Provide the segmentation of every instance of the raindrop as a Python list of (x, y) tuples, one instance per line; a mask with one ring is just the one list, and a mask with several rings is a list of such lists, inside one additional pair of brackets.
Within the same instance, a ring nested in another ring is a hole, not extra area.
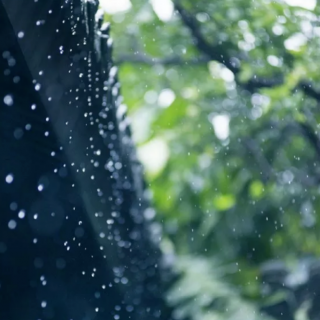
[(56, 267), (61, 270), (65, 268), (66, 266), (66, 261), (62, 258), (60, 258), (56, 260)]
[(2, 55), (3, 58), (6, 59), (10, 57), (10, 52), (8, 51), (4, 51)]
[(13, 98), (12, 95), (9, 94), (5, 96), (3, 100), (6, 105), (11, 106), (12, 106), (14, 101), (13, 102)]
[(19, 39), (20, 38), (23, 38), (24, 36), (24, 32), (22, 31), (21, 30), (18, 34)]
[(44, 20), (38, 20), (36, 23), (37, 26), (43, 25), (45, 22)]
[(10, 58), (8, 61), (8, 66), (11, 67), (15, 66), (16, 62), (17, 61), (13, 58)]
[(10, 209), (13, 211), (17, 210), (18, 206), (17, 203), (13, 202), (10, 204)]
[[(35, 268), (40, 269), (42, 268), (44, 264), (43, 259), (39, 258), (35, 258), (34, 260), (34, 264)], [(35, 241), (36, 239), (34, 239), (34, 243), (36, 243), (36, 241)]]
[(132, 312), (134, 310), (133, 306), (129, 305), (126, 307), (126, 309), (128, 312)]
[(116, 162), (115, 164), (115, 168), (118, 170), (120, 170), (122, 168), (122, 164), (120, 162)]
[(121, 279), (121, 283), (123, 284), (127, 284), (128, 283), (128, 279), (124, 277), (122, 278)]
[(112, 219), (108, 219), (107, 221), (107, 225), (108, 224), (110, 225), (114, 223), (114, 220)]
[(20, 128), (16, 128), (18, 129), (15, 129), (13, 134), (14, 136), (17, 140), (22, 138), (24, 133), (22, 129)]
[(18, 216), (21, 220), (22, 219), (25, 217), (25, 211), (24, 210), (20, 210), (18, 214)]
[(14, 178), (13, 174), (8, 174), (5, 179), (5, 181), (9, 184), (11, 184), (13, 182)]
[(16, 228), (17, 224), (15, 220), (10, 220), (8, 224), (9, 229), (13, 230), (14, 229)]

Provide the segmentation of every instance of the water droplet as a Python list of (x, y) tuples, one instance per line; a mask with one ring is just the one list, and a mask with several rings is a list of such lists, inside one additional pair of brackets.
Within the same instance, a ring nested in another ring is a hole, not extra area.
[(13, 58), (10, 58), (8, 61), (8, 66), (11, 67), (15, 66), (16, 62), (17, 61)]
[(18, 206), (18, 204), (14, 202), (13, 201), (10, 205), (10, 209), (13, 211), (17, 210)]
[(24, 210), (20, 210), (18, 214), (18, 216), (21, 220), (22, 219), (25, 217), (25, 211)]
[(122, 168), (122, 164), (120, 162), (116, 162), (115, 164), (115, 168), (118, 170), (120, 170)]
[(23, 137), (24, 133), (22, 129), (20, 128), (16, 128), (18, 129), (15, 129), (13, 134), (16, 139), (21, 139)]
[(66, 266), (66, 261), (64, 259), (60, 258), (56, 260), (56, 267), (61, 270), (65, 268)]
[(15, 220), (10, 220), (8, 224), (9, 229), (13, 230), (14, 229), (16, 228), (17, 224)]
[(2, 55), (3, 58), (6, 59), (10, 57), (10, 52), (8, 51), (4, 51)]
[(11, 106), (12, 106), (14, 101), (13, 102), (13, 98), (12, 95), (9, 94), (5, 96), (3, 100), (6, 105)]
[(13, 174), (8, 174), (5, 179), (5, 181), (9, 184), (11, 184), (13, 182), (14, 178)]

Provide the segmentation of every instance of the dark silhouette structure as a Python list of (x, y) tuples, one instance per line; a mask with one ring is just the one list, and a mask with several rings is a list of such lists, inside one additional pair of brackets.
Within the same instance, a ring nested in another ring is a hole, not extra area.
[(168, 319), (161, 296), (158, 267), (160, 256), (157, 247), (157, 236), (152, 236), (153, 222), (146, 222), (143, 214), (148, 207), (140, 166), (136, 159), (123, 104), (119, 92), (116, 67), (112, 65), (111, 56), (112, 40), (109, 36), (109, 26), (102, 23), (95, 1), (68, 0), (30, 1), (1, 0), (0, 5), (0, 232), (0, 320), (64, 319), (69, 320), (132, 319)]

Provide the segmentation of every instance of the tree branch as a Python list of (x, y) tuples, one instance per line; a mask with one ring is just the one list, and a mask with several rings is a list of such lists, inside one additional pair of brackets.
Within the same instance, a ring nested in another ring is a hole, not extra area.
[(136, 63), (150, 65), (163, 65), (167, 66), (178, 65), (182, 66), (191, 65), (200, 65), (208, 63), (211, 60), (207, 57), (203, 56), (203, 57), (187, 59), (183, 59), (183, 58), (178, 56), (174, 56), (163, 58), (157, 58), (146, 55), (146, 54), (145, 54), (140, 53), (132, 55), (128, 54), (123, 54), (119, 56), (116, 60), (116, 64), (119, 65), (125, 63)]
[(320, 103), (320, 92), (319, 92), (314, 89), (314, 85), (310, 82), (305, 81), (301, 81), (298, 85), (297, 87), (303, 91), (306, 95), (314, 99), (318, 102)]
[(247, 90), (252, 93), (259, 89), (264, 88), (272, 88), (276, 86), (282, 85), (284, 83), (284, 79), (283, 75), (279, 74), (277, 77), (271, 78), (265, 78), (255, 77), (251, 79), (247, 82), (242, 84), (242, 88), (243, 87)]
[[(174, 2), (175, 8), (180, 15), (182, 21), (189, 30), (193, 37), (198, 51), (204, 54), (211, 59), (219, 62), (228, 68), (236, 75), (241, 71), (240, 64), (235, 62), (236, 59), (230, 58), (222, 45), (217, 46), (207, 41), (201, 32), (200, 26), (194, 16), (185, 10), (177, 1)], [(252, 93), (261, 88), (270, 88), (284, 84), (284, 74), (280, 74), (271, 78), (265, 78), (255, 77), (244, 83), (237, 83), (242, 87)], [(296, 86), (308, 96), (314, 99), (320, 103), (320, 92), (316, 91), (312, 83), (306, 81), (302, 81)]]
[[(258, 143), (254, 139), (250, 137), (243, 138), (243, 145), (253, 157), (256, 163), (260, 170), (261, 175), (261, 179), (264, 184), (271, 180), (277, 181), (279, 173), (274, 171), (271, 163), (267, 159), (263, 153)], [(311, 131), (309, 126), (301, 127), (294, 123), (290, 123), (281, 129), (281, 135), (285, 138), (288, 131), (292, 131), (295, 134), (300, 134), (302, 129), (302, 133), (314, 148), (316, 145), (317, 156), (320, 157), (320, 145), (315, 134)], [(299, 183), (306, 187), (313, 187), (319, 185), (320, 177), (317, 175), (311, 175), (309, 176), (298, 171), (294, 172), (295, 178)]]
[(263, 183), (267, 183), (274, 174), (272, 166), (269, 163), (267, 159), (266, 159), (259, 146), (252, 138), (246, 137), (243, 142), (244, 145), (252, 155), (256, 161), (261, 171), (262, 179)]
[(191, 15), (178, 3), (174, 2), (175, 9), (178, 11), (183, 22), (189, 29), (194, 39), (195, 44), (199, 51), (206, 55), (206, 56), (212, 60), (215, 60), (223, 64), (228, 68), (235, 74), (239, 72), (239, 69), (234, 62), (230, 59), (225, 57), (225, 53), (222, 49), (222, 46), (215, 46), (207, 41), (201, 32), (197, 22), (195, 18)]
[(299, 126), (302, 131), (302, 132), (307, 139), (308, 139), (309, 143), (313, 146), (316, 153), (319, 159), (320, 159), (320, 142), (318, 137), (314, 131), (311, 126), (310, 126), (305, 123), (300, 123)]
[[(190, 31), (195, 41), (195, 44), (198, 50), (210, 58), (223, 64), (231, 70), (236, 76), (240, 71), (240, 63), (234, 64), (226, 52), (222, 51), (221, 48), (209, 43), (202, 34), (198, 23), (194, 16), (187, 12), (176, 0), (174, 3), (176, 9), (180, 15), (183, 23)], [(237, 84), (251, 93), (257, 92), (256, 91), (261, 88), (271, 88), (284, 83), (284, 75), (280, 75), (280, 76), (269, 79), (254, 78), (249, 80), (247, 83), (242, 83), (236, 78)], [(313, 147), (319, 159), (320, 159), (320, 141), (318, 137), (314, 132), (312, 126), (305, 123), (299, 123), (301, 130), (301, 132)], [(310, 82), (302, 81), (296, 87), (300, 89), (308, 96), (320, 103), (320, 93), (315, 90)], [(266, 168), (266, 163), (264, 163), (264, 167)], [(267, 177), (270, 172), (267, 171)], [(262, 162), (260, 158), (258, 162)]]
[[(176, 1), (174, 3), (176, 11), (179, 13), (183, 23), (190, 31), (194, 39), (196, 48), (204, 55), (198, 58), (193, 58), (186, 60), (181, 57), (177, 56), (162, 58), (151, 57), (142, 53), (138, 53), (134, 55), (124, 54), (119, 56), (116, 62), (119, 65), (127, 62), (132, 63), (137, 63), (149, 65), (162, 65), (169, 66), (176, 65), (180, 66), (205, 64), (212, 60), (217, 61), (229, 68), (236, 76), (241, 71), (239, 60), (228, 56), (223, 45), (215, 45), (209, 42), (203, 35), (196, 19)], [(270, 88), (284, 84), (284, 74), (280, 74), (269, 78), (254, 77), (245, 83), (237, 83), (243, 88), (252, 93), (261, 88)], [(296, 88), (301, 90), (308, 96), (314, 99), (320, 103), (320, 92), (316, 91), (312, 83), (305, 81), (301, 81)]]

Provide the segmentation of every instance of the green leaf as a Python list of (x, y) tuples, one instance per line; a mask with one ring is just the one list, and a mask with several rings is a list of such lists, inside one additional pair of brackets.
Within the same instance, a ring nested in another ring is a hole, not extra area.
[(213, 203), (216, 209), (220, 211), (224, 211), (229, 209), (233, 207), (235, 204), (235, 199), (234, 195), (230, 194), (222, 194), (217, 196), (216, 196), (213, 201)]
[(264, 186), (262, 182), (258, 180), (254, 180), (250, 185), (249, 191), (252, 198), (257, 199), (261, 198), (261, 197), (263, 194), (264, 190)]

